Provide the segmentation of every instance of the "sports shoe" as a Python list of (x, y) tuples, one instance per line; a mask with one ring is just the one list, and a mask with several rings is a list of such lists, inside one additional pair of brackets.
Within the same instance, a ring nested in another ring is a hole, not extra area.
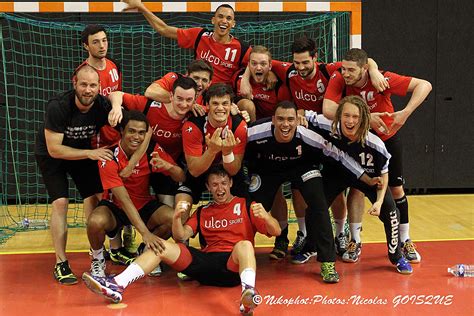
[(158, 266), (149, 273), (148, 272), (148, 276), (156, 277), (161, 276), (162, 272), (162, 269), (161, 262)]
[(338, 256), (344, 256), (342, 255), (346, 252), (348, 244), (348, 235), (341, 233), (336, 237), (335, 238), (335, 244), (336, 252)]
[(410, 274), (414, 271), (413, 270), (409, 262), (403, 257), (402, 257), (397, 261), (396, 266), (396, 268), (399, 273), (404, 274)]
[(177, 272), (177, 277), (182, 281), (189, 281), (193, 280), (193, 278), (181, 272)]
[(123, 247), (130, 253), (135, 253), (137, 250), (137, 246), (135, 242), (136, 232), (132, 225), (130, 228), (125, 228), (124, 226), (122, 238), (123, 240)]
[(91, 267), (90, 272), (91, 270), (91, 275), (97, 277), (105, 277), (105, 270), (106, 266), (105, 259), (92, 259), (91, 263)]
[(69, 265), (68, 260), (64, 261), (56, 264), (53, 273), (54, 277), (60, 284), (67, 285), (72, 285), (78, 283), (77, 277), (74, 275)]
[(317, 256), (317, 252), (313, 251), (315, 252), (301, 252), (295, 256), (293, 256), (291, 262), (294, 264), (303, 264), (309, 261), (310, 258), (313, 257)]
[(253, 315), (253, 311), (257, 306), (259, 302), (259, 298), (257, 300), (258, 294), (254, 287), (246, 285), (245, 286), (241, 296), (240, 312), (244, 315)]
[(402, 250), (403, 254), (408, 262), (413, 263), (419, 263), (421, 260), (421, 256), (416, 249), (416, 247), (414, 243), (409, 239), (402, 243)]
[(136, 255), (129, 252), (123, 247), (122, 247), (118, 249), (111, 249), (110, 252), (110, 258), (112, 262), (112, 263), (120, 265), (128, 265), (132, 263), (135, 259)]
[(361, 243), (357, 243), (353, 240), (351, 240), (348, 245), (347, 248), (346, 252), (342, 255), (342, 259), (344, 262), (348, 262), (353, 263), (357, 262), (361, 253)]
[(88, 288), (95, 293), (99, 294), (112, 301), (115, 303), (118, 303), (122, 301), (122, 295), (124, 288), (116, 284), (115, 280), (111, 277), (97, 277), (93, 276), (86, 272), (82, 276), (83, 281)]
[(302, 231), (297, 231), (297, 233), (295, 241), (293, 243), (292, 248), (290, 253), (293, 257), (294, 256), (300, 253), (302, 250), (305, 244), (306, 238), (305, 240), (305, 236)]
[(325, 283), (338, 283), (339, 281), (339, 276), (335, 269), (335, 262), (322, 262), (321, 265), (321, 274), (322, 278)]
[(274, 247), (272, 251), (269, 255), (270, 258), (276, 260), (280, 260), (286, 257), (286, 256), (288, 252), (288, 246), (289, 242), (286, 238), (282, 238), (276, 237)]

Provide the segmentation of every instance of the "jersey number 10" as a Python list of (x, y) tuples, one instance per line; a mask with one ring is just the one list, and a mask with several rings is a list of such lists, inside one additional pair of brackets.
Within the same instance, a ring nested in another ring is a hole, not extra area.
[(116, 69), (111, 69), (109, 72), (109, 74), (111, 78), (112, 82), (114, 82), (118, 81), (119, 77), (118, 73)]

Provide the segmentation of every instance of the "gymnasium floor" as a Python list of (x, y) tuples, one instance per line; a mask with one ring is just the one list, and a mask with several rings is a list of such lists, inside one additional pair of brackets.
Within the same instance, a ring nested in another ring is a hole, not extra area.
[[(315, 261), (301, 266), (292, 265), (289, 261), (273, 262), (267, 256), (273, 241), (257, 235), (257, 287), (263, 300), (254, 315), (312, 315), (316, 313), (346, 315), (386, 314), (409, 315), (474, 315), (474, 278), (456, 278), (447, 273), (447, 268), (457, 263), (474, 264), (474, 195), (409, 196), (410, 210), (411, 234), (422, 256), (422, 263), (414, 265), (414, 274), (407, 276), (398, 274), (387, 259), (382, 224), (375, 218), (365, 215), (362, 236), (364, 242), (361, 260), (354, 264), (337, 261), (337, 268), (342, 280), (337, 284), (324, 284), (319, 276), (319, 265)], [(110, 315), (238, 315), (240, 288), (218, 288), (201, 286), (195, 281), (186, 282), (178, 281), (174, 272), (167, 268), (162, 277), (146, 277), (127, 288), (122, 304), (112, 304), (89, 291), (81, 282), (77, 285), (68, 287), (57, 284), (52, 277), (52, 269), (54, 262), (49, 232), (45, 231), (19, 233), (0, 248), (0, 315), (87, 315), (91, 314)], [(88, 246), (84, 229), (70, 229), (68, 246), (71, 265), (77, 276), (90, 268), (90, 260), (87, 254)], [(108, 273), (119, 273), (124, 267), (108, 265)], [(291, 240), (295, 233), (296, 228), (293, 224), (290, 228)]]

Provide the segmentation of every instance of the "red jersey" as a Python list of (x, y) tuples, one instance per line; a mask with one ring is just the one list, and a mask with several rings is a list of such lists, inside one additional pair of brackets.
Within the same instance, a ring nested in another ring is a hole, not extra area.
[[(96, 69), (99, 75), (100, 81), (100, 89), (99, 93), (104, 96), (108, 96), (111, 92), (116, 91), (122, 91), (122, 75), (120, 70), (117, 64), (113, 61), (105, 57), (106, 67), (102, 70)], [(96, 138), (97, 139), (93, 139), (93, 148), (97, 148), (105, 146), (112, 146), (117, 144), (121, 137), (120, 133), (115, 129), (108, 124), (100, 129), (100, 131)], [(87, 58), (81, 65), (88, 64)]]
[(178, 45), (183, 48), (194, 49), (195, 55), (195, 59), (203, 59), (208, 61), (213, 66), (214, 72), (212, 83), (222, 82), (231, 85), (232, 81), (232, 75), (242, 67), (247, 65), (251, 50), (248, 45), (244, 44), (235, 37), (231, 36), (231, 42), (224, 44), (215, 41), (213, 37), (213, 32), (200, 28), (191, 28), (187, 29), (178, 29), (177, 33)]
[[(114, 159), (110, 161), (98, 161), (100, 176), (104, 192), (104, 198), (109, 198), (108, 190), (117, 187), (124, 186), (126, 189), (136, 209), (139, 210), (150, 201), (154, 199), (149, 190), (149, 180), (150, 172), (163, 172), (166, 176), (170, 173), (160, 169), (155, 169), (151, 170), (149, 165), (148, 158), (146, 154), (143, 155), (133, 170), (131, 176), (127, 178), (124, 182), (118, 174), (128, 165), (129, 161), (127, 156), (119, 144), (113, 149), (114, 153)], [(166, 161), (176, 165), (171, 157), (165, 153), (161, 147), (158, 144), (154, 146), (154, 151), (159, 153), (159, 156)], [(122, 207), (119, 201), (112, 195), (113, 202), (120, 208)]]
[[(286, 85), (284, 85), (282, 81), (278, 79), (278, 81), (274, 89), (270, 90), (267, 90), (266, 85), (257, 83), (256, 83), (251, 76), (250, 82), (252, 89), (253, 101), (255, 105), (256, 109), (256, 113), (257, 119), (259, 119), (267, 117), (271, 117), (274, 113), (276, 105), (281, 101), (286, 100), (290, 100), (291, 98), (289, 91)], [(240, 91), (240, 86), (241, 80), (243, 73), (243, 71), (233, 76), (235, 77), (234, 83), (235, 91)]]
[[(206, 242), (205, 246), (201, 245), (203, 252), (231, 252), (236, 243), (243, 240), (247, 240), (254, 244), (254, 238), (257, 231), (263, 234), (268, 235), (264, 219), (254, 217), (253, 212), (247, 209), (246, 201), (244, 198), (234, 197), (228, 204), (217, 204), (212, 202), (203, 207), (200, 211), (195, 211), (186, 223), (192, 229), (195, 234), (199, 232)], [(198, 228), (198, 212), (199, 214), (199, 231)]]
[(310, 79), (305, 79), (300, 76), (292, 63), (283, 62), (272, 60), (272, 71), (274, 71), (278, 77), (283, 78), (285, 83), (289, 88), (293, 101), (299, 109), (310, 110), (322, 113), (322, 104), (330, 76), (333, 73), (342, 66), (341, 62), (327, 64), (319, 63), (316, 64), (316, 73), (314, 77)]
[(182, 138), (182, 132), (181, 132), (184, 120), (177, 120), (171, 117), (170, 116), (166, 107), (163, 103), (157, 102), (140, 95), (135, 95), (124, 93), (122, 106), (128, 110), (137, 110), (145, 113), (150, 126), (153, 131), (152, 140), (160, 144), (167, 153), (176, 161), (183, 151)]
[[(170, 72), (166, 74), (161, 78), (153, 82), (159, 85), (164, 89), (169, 92), (172, 92), (174, 82), (180, 77), (185, 76), (174, 72)], [(204, 100), (202, 95), (201, 95), (197, 97), (196, 102), (198, 104), (203, 105)]]
[[(124, 186), (126, 189), (136, 209), (139, 210), (150, 201), (154, 199), (150, 194), (149, 183), (150, 169), (146, 154), (143, 155), (135, 167), (130, 177), (124, 182), (119, 175), (120, 171), (124, 169), (128, 164), (129, 160), (119, 143), (113, 150), (114, 152), (114, 159), (110, 161), (98, 161), (100, 176), (104, 192), (113, 188)], [(119, 201), (112, 195), (113, 202), (119, 207), (122, 207)]]
[[(192, 117), (184, 123), (182, 130), (183, 136), (183, 148), (186, 155), (197, 157), (201, 157), (207, 148), (205, 141), (205, 135), (212, 135), (216, 130), (207, 120), (207, 116), (205, 117)], [(230, 115), (226, 123), (227, 128), (233, 131), (234, 137), (240, 139), (240, 144), (236, 145), (233, 150), (233, 153), (237, 155), (244, 154), (247, 141), (247, 123), (239, 116), (234, 116)], [(220, 163), (222, 159), (221, 155), (217, 154), (213, 163)]]
[[(391, 94), (402, 96), (405, 96), (408, 90), (412, 77), (403, 76), (390, 72), (382, 72), (386, 80), (389, 81), (390, 86), (391, 87), (382, 92), (378, 92), (373, 86), (369, 76), (366, 83), (363, 87), (359, 88), (352, 86), (347, 86), (340, 72), (335, 72), (331, 77), (325, 97), (326, 98), (337, 103), (344, 95), (359, 95), (367, 102), (371, 113), (376, 112), (386, 112), (393, 113), (394, 109), (391, 100)], [(382, 140), (386, 140), (393, 136), (396, 133), (386, 134), (379, 131), (375, 131)], [(386, 116), (381, 118), (387, 126), (390, 127), (394, 119)]]

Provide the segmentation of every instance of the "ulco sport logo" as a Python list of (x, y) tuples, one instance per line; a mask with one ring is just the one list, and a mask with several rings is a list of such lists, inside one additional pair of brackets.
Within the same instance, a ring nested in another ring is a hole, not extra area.
[(217, 229), (221, 228), (225, 228), (232, 225), (239, 224), (243, 222), (243, 218), (239, 218), (230, 220), (225, 219), (216, 219), (212, 216), (210, 220), (205, 220), (204, 223), (204, 227), (209, 229), (210, 228)]

